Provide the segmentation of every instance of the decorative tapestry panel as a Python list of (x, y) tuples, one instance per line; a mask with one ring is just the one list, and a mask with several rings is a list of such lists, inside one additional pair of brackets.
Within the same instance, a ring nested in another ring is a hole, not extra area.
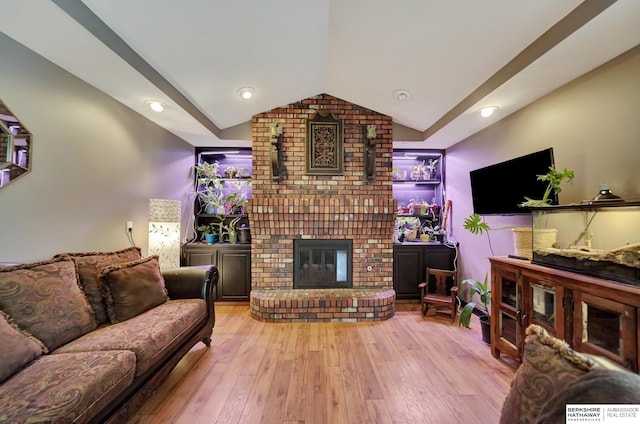
[(333, 115), (325, 111), (320, 111), (307, 121), (306, 158), (306, 173), (310, 175), (341, 175), (343, 172), (343, 160), (344, 156), (343, 145), (343, 129), (342, 120), (335, 119)]

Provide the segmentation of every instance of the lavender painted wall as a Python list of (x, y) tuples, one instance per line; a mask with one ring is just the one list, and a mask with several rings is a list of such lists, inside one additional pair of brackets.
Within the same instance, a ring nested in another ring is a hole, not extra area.
[[(640, 174), (638, 167), (640, 150), (640, 50), (639, 46), (563, 87), (447, 150), (446, 154), (447, 168), (446, 188), (448, 198), (453, 201), (452, 235), (460, 242), (460, 266), (463, 278), (483, 279), (489, 268), (487, 257), (491, 255), (487, 238), (483, 236), (474, 236), (462, 228), (464, 218), (473, 212), (468, 171), (553, 146), (556, 167), (573, 169), (576, 176), (572, 185), (564, 185), (559, 197), (560, 203), (565, 204), (593, 198), (597, 194), (600, 182), (608, 182), (613, 192), (625, 198), (640, 198)], [(491, 241), (494, 254), (499, 256), (513, 253), (511, 231), (491, 231)], [(519, 216), (491, 216), (486, 219), (492, 227), (507, 225), (530, 225), (530, 218)]]

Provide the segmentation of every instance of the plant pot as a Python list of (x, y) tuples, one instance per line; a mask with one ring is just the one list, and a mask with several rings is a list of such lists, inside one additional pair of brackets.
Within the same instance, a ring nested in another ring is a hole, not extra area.
[(237, 239), (237, 232), (230, 232), (229, 235), (229, 243), (234, 244), (236, 244), (238, 240)]
[(485, 316), (481, 316), (479, 319), (481, 324), (482, 338), (485, 343), (490, 344), (491, 342), (491, 336), (490, 317), (486, 315)]
[(205, 241), (207, 244), (211, 244), (215, 243), (216, 237), (216, 235), (214, 234), (205, 234)]

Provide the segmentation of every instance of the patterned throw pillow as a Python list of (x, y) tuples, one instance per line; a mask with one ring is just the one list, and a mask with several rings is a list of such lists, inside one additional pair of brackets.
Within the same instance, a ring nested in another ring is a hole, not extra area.
[(136, 261), (109, 267), (103, 270), (100, 275), (103, 293), (106, 302), (108, 315), (111, 322), (116, 323), (124, 321), (150, 309), (166, 302), (168, 298), (164, 280), (159, 267), (158, 256), (152, 256), (147, 258)]
[(9, 267), (0, 267), (0, 308), (22, 329), (40, 340), (50, 351), (58, 347), (93, 330), (97, 327), (91, 308), (78, 283), (75, 264), (71, 258), (62, 256), (51, 260)]
[(41, 342), (30, 335), (22, 331), (13, 323), (7, 315), (0, 311), (0, 383), (1, 383), (38, 357), (47, 352), (46, 348)]
[(516, 373), (512, 382), (511, 389), (503, 405), (500, 424), (534, 423), (543, 405), (556, 393), (583, 375), (595, 369), (596, 365), (592, 360), (571, 349), (566, 342), (550, 336), (545, 329), (537, 325), (530, 325), (526, 330), (526, 335), (523, 361)]
[(95, 314), (95, 319), (99, 325), (109, 321), (106, 311), (106, 307), (102, 294), (99, 277), (100, 272), (106, 267), (132, 261), (141, 260), (141, 252), (139, 247), (132, 247), (124, 249), (110, 252), (99, 252), (67, 253), (56, 256), (66, 255), (71, 256), (76, 264), (80, 283), (89, 302)]

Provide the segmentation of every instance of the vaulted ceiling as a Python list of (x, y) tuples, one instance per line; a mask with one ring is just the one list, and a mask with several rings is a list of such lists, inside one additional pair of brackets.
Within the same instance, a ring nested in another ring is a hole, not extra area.
[[(197, 147), (212, 146), (249, 138), (248, 125), (253, 115), (315, 95), (325, 93), (393, 117), (396, 141), (418, 141), (420, 146), (445, 149), (639, 44), (640, 38), (640, 0), (547, 0), (525, 1), (501, 0), (391, 0), (63, 0), (41, 1), (3, 0), (0, 31)], [(236, 92), (241, 86), (253, 86), (256, 95), (249, 101), (241, 99)], [(491, 118), (481, 118), (476, 111), (486, 104), (500, 107)], [(152, 112), (144, 101), (156, 100), (166, 104), (163, 113)], [(410, 98), (400, 102), (393, 94), (398, 90), (407, 90)]]

